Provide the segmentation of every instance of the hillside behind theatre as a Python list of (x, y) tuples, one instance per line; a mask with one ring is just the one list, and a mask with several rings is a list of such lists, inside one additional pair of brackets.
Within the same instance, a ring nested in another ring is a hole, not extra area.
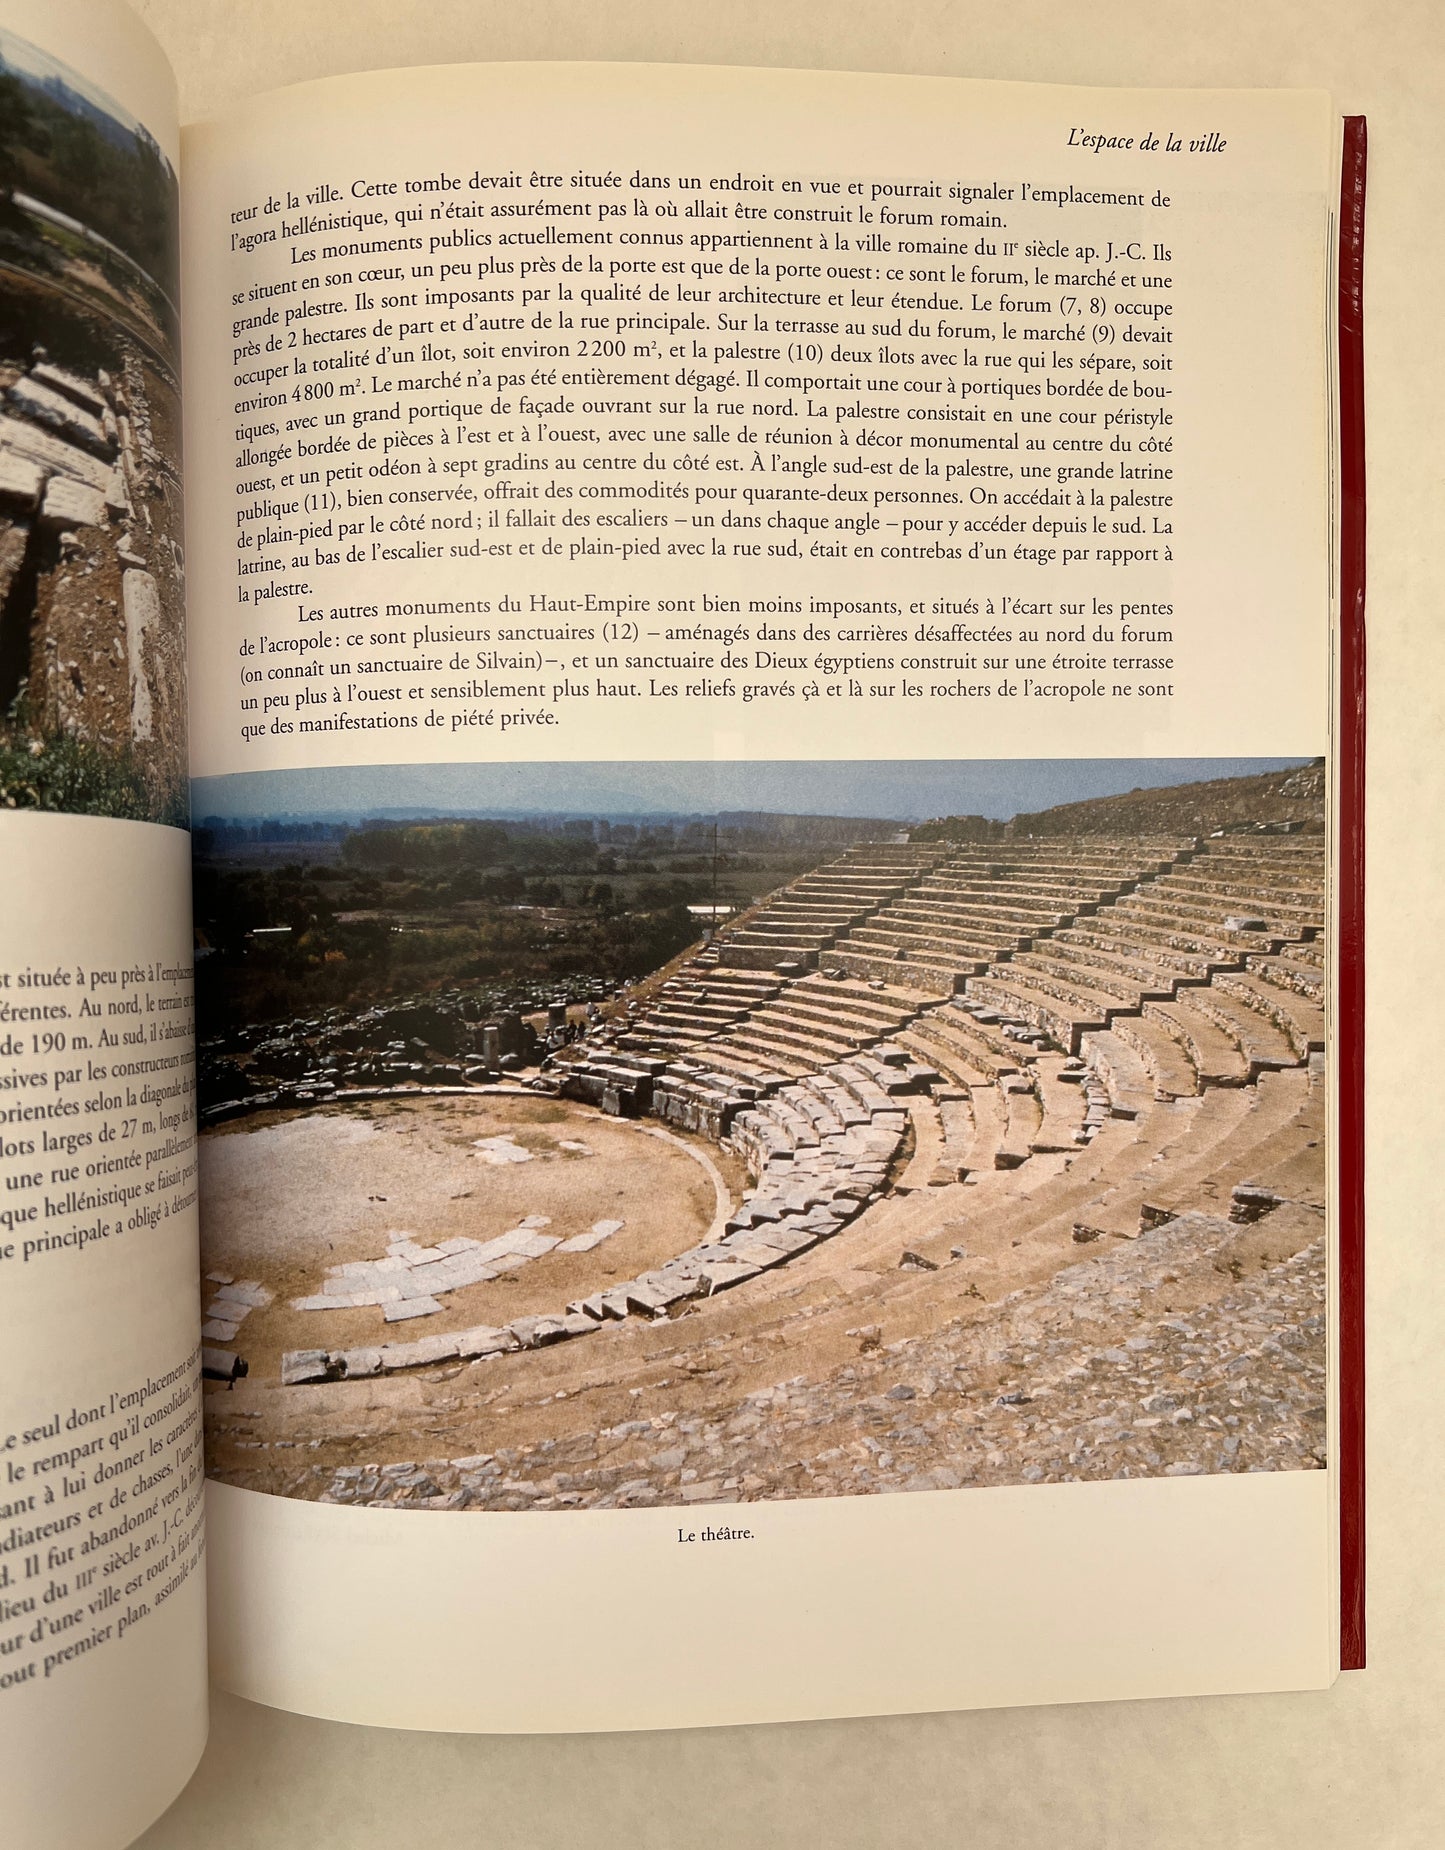
[(1199, 835), (1221, 830), (1232, 832), (1288, 824), (1293, 832), (1319, 833), (1324, 829), (1327, 776), (1323, 759), (1315, 759), (1302, 766), (1251, 776), (1190, 783), (1156, 789), (1136, 789), (1123, 794), (1056, 806), (1040, 812), (1021, 813), (1005, 824), (974, 816), (947, 817), (927, 822), (911, 830), (911, 840), (1005, 840), (1034, 837), (1085, 836)]

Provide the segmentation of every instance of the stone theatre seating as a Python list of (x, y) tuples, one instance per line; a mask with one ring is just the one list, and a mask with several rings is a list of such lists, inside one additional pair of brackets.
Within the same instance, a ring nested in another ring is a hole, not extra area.
[[(731, 1147), (753, 1179), (723, 1231), (645, 1275), (579, 1299), (515, 1341), (557, 1341), (627, 1316), (664, 1317), (697, 1300), (751, 1286), (760, 1317), (775, 1315), (765, 1278), (800, 1277), (815, 1306), (839, 1291), (878, 1298), (957, 1292), (951, 1269), (973, 1243), (1065, 1255), (1102, 1238), (1125, 1240), (1189, 1212), (1245, 1220), (1291, 1202), (1312, 1226), (1324, 1199), (1325, 880), (1322, 836), (1257, 833), (1182, 840), (1065, 838), (966, 846), (860, 847), (775, 895), (679, 969), (646, 1000), (547, 1063), (544, 1085), (623, 1115), (649, 1115)], [(407, 1344), (390, 1345), (386, 1368), (418, 1365), (407, 1359)], [(324, 1379), (346, 1370), (333, 1356), (314, 1364)]]

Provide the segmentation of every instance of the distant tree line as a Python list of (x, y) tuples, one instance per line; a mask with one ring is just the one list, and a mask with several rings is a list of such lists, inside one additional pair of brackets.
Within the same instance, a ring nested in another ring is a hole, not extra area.
[[(391, 995), (470, 985), (542, 981), (576, 974), (612, 983), (649, 974), (696, 938), (697, 928), (686, 908), (686, 883), (654, 881), (630, 907), (619, 907), (605, 882), (590, 888), (587, 911), (565, 916), (502, 909), (467, 920), (440, 908), (416, 913), (387, 905), (382, 880), (368, 871), (358, 873), (345, 892), (337, 892), (329, 870), (297, 867), (239, 871), (197, 863), (194, 884), (194, 916), (208, 953), (196, 965), (197, 1002), (202, 1039), (249, 1024), (286, 1020), (334, 1005), (368, 1005)], [(529, 902), (548, 905), (544, 883), (525, 883)], [(356, 916), (351, 909), (379, 903), (383, 910)]]
[(178, 219), (176, 177), (158, 145), (147, 135), (118, 122), (58, 79), (40, 80), (0, 64), (0, 187), (21, 189), (88, 227), (127, 253), (174, 301), (178, 293)]

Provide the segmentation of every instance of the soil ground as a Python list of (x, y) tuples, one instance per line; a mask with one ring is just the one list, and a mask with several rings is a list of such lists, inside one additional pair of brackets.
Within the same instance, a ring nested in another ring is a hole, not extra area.
[[(691, 1158), (635, 1125), (569, 1103), (522, 1098), (337, 1108), (288, 1123), (261, 1120), (205, 1139), (209, 1266), (265, 1283), (278, 1300), (249, 1319), (234, 1347), (252, 1363), (251, 1378), (207, 1394), (210, 1471), (241, 1486), (299, 1497), (523, 1509), (808, 1495), (1187, 1470), (1314, 1468), (1322, 1459), (1322, 1282), (1293, 1255), (1320, 1251), (1321, 1216), (1302, 1208), (1229, 1230), (1227, 1174), (1201, 1190), (1205, 1235), (1108, 1236), (1082, 1248), (1073, 1237), (1074, 1202), (1090, 1198), (1096, 1166), (1116, 1162), (1135, 1127), (1115, 1123), (1086, 1155), (1037, 1157), (1025, 1168), (940, 1187), (908, 1189), (911, 1162), (931, 1161), (921, 1112), (892, 1189), (842, 1234), (776, 1271), (656, 1322), (634, 1317), (559, 1346), (329, 1386), (280, 1387), (281, 1348), (381, 1341), (381, 1311), (294, 1312), (284, 1296), (316, 1290), (327, 1264), (379, 1256), (394, 1227), (427, 1242), (457, 1232), (489, 1236), (529, 1211), (554, 1214), (553, 1232), (624, 1216), (630, 1227), (590, 1253), (538, 1259), (515, 1282), (458, 1293), (468, 1306), (390, 1333), (402, 1337), (547, 1310), (636, 1270), (636, 1255), (682, 1250), (711, 1216), (713, 1185)], [(1263, 1088), (1158, 1106), (1132, 1155), (1141, 1179), (1208, 1118), (1243, 1141), (1246, 1165), (1288, 1130), (1309, 1082), (1298, 1072)], [(472, 1140), (501, 1132), (538, 1155), (527, 1164), (479, 1166)], [(264, 1163), (271, 1218), (247, 1228), (257, 1163)], [(1299, 1343), (1300, 1374), (1285, 1381), (1278, 1358)], [(697, 1154), (727, 1165), (728, 1153), (698, 1142)], [(562, 1143), (587, 1143), (594, 1156), (569, 1156)]]
[[(573, 1299), (657, 1265), (697, 1242), (729, 1207), (743, 1179), (740, 1167), (710, 1145), (550, 1099), (520, 1094), (414, 1100), (395, 1098), (352, 1103), (301, 1114), (264, 1113), (202, 1138), (206, 1270), (263, 1285), (274, 1302), (251, 1312), (234, 1346), (246, 1358), (254, 1390), (270, 1383), (283, 1402), (294, 1390), (279, 1388), (281, 1356), (286, 1349), (353, 1346), (507, 1322), (521, 1315), (551, 1312)], [(441, 1313), (387, 1326), (379, 1306), (297, 1311), (291, 1301), (321, 1292), (327, 1271), (348, 1262), (379, 1260), (400, 1234), (428, 1247), (459, 1236), (484, 1243), (539, 1215), (549, 1236), (567, 1240), (603, 1221), (621, 1221), (621, 1228), (587, 1253), (547, 1253), (509, 1274), (444, 1295)]]

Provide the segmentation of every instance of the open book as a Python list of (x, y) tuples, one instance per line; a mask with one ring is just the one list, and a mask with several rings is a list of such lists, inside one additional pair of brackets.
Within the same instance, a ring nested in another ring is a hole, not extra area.
[(118, 8), (5, 1), (0, 53), (0, 1685), (5, 1818), (26, 1850), (120, 1846), (173, 1798), (202, 1749), (206, 1675), (270, 1705), (377, 1725), (485, 1731), (632, 1728), (1323, 1685), (1362, 1657), (1359, 1354), (1362, 451), (1358, 359), (1363, 133), (1313, 93), (1084, 91), (879, 76), (573, 65), (404, 70), (300, 86), (179, 136), (164, 64)]

